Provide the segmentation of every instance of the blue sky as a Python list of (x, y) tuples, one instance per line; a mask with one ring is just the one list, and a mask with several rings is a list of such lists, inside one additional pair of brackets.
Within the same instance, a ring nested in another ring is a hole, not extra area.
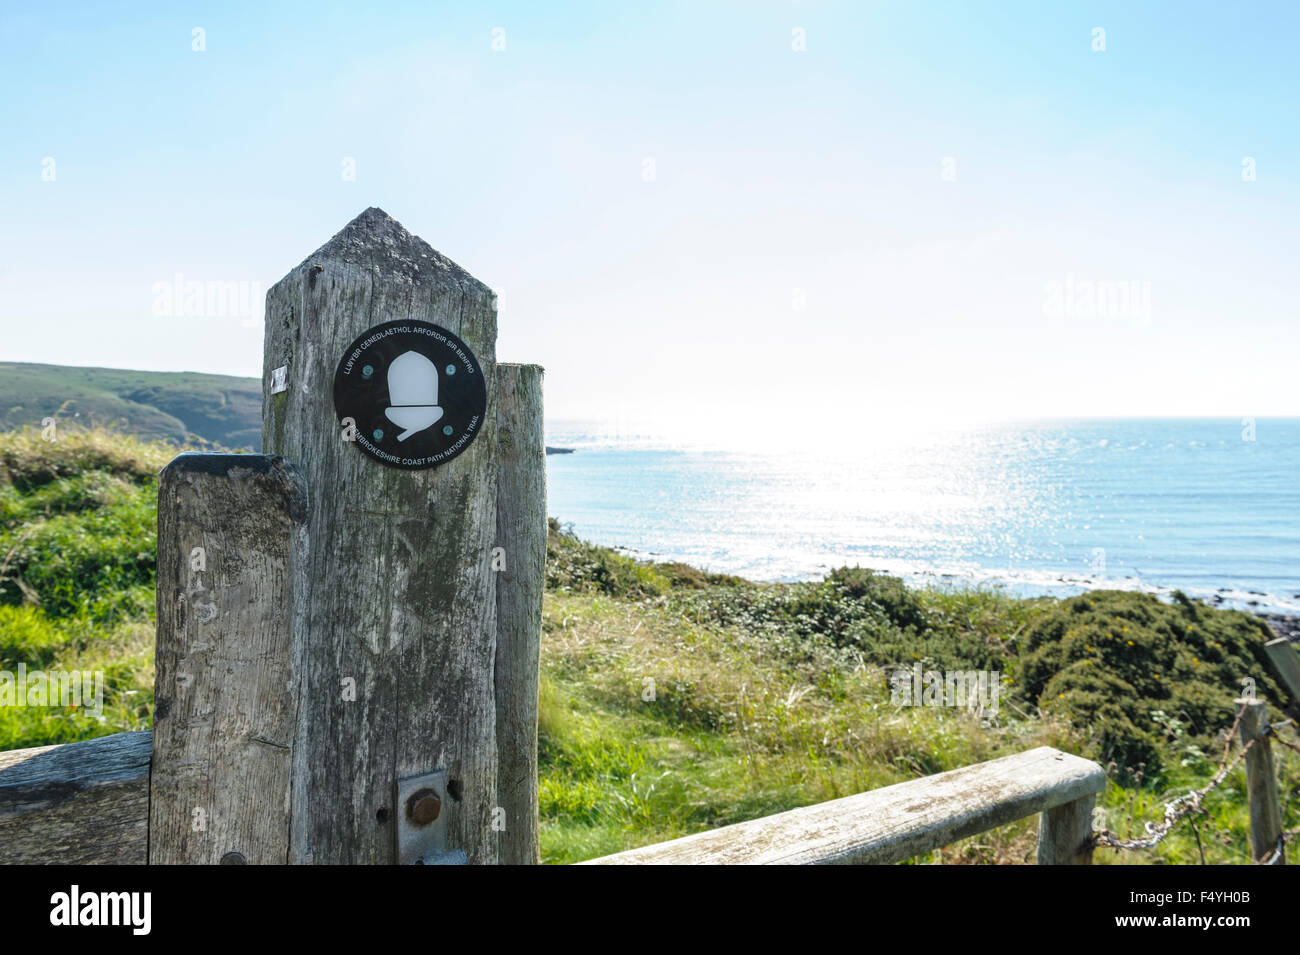
[[(1068, 415), (1299, 414), (1300, 313), (1292, 277), (1300, 194), (1300, 130), (1295, 121), (1297, 8), (1293, 5), (809, 3), (528, 4), (279, 4), (6, 6), (0, 38), (0, 320), (0, 359), (258, 375), (261, 371), (260, 294), (367, 205), (380, 206), (501, 293), (499, 358), (546, 365), (548, 415), (607, 419), (651, 431), (696, 435), (867, 427), (862, 422)], [(156, 285), (184, 281), (243, 283), (256, 299), (252, 315), (158, 315)]]

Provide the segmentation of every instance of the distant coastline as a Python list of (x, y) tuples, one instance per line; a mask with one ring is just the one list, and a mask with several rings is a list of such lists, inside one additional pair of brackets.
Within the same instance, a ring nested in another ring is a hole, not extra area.
[(865, 433), (823, 454), (757, 449), (745, 452), (694, 450), (582, 423), (549, 422), (548, 442), (583, 453), (548, 459), (548, 504), (584, 538), (641, 559), (676, 561), (761, 582), (814, 580), (838, 565), (873, 567), (917, 586), (993, 588), (1012, 596), (1066, 596), (1102, 588), (1170, 595), (1176, 590), (1214, 606), (1265, 614), (1300, 615), (1300, 519), (1300, 418), (1261, 418), (1244, 427), (1240, 418), (1039, 421), (878, 440)]

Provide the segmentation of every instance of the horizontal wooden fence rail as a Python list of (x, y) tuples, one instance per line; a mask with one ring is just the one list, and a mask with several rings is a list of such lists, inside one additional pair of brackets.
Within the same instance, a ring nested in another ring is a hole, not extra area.
[[(1035, 813), (1041, 813), (1038, 864), (1080, 864), (1090, 859), (1091, 808), (1106, 779), (1099, 765), (1045, 746), (1027, 752), (594, 860), (585, 864), (757, 864), (894, 863)], [(0, 753), (0, 861), (10, 864), (93, 862), (125, 864), (146, 862), (151, 732), (121, 733), (85, 742)]]
[(143, 864), (147, 861), (150, 762), (153, 736), (151, 730), (116, 734), (87, 741), (0, 752), (0, 864), (86, 863)]
[(1038, 864), (1087, 864), (1090, 860), (1091, 815), (1095, 797), (1105, 787), (1105, 771), (1095, 763), (1046, 746), (1030, 751), (633, 850), (593, 860), (583, 864), (886, 864), (898, 862), (1036, 813), (1041, 813)]

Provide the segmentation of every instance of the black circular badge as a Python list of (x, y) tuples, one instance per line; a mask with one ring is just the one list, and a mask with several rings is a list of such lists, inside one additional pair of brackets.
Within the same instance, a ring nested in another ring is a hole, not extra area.
[(482, 366), (466, 344), (448, 330), (420, 320), (392, 321), (370, 328), (350, 345), (339, 362), (334, 381), (334, 403), (345, 437), (354, 441), (365, 454), (386, 465), (408, 469), (422, 469), (444, 464), (465, 450), (481, 429), (488, 403)]

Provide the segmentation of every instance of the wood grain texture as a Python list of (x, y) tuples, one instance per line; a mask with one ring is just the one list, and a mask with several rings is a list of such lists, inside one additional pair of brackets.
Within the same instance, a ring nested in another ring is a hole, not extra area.
[(888, 864), (897, 862), (1030, 815), (1093, 795), (1105, 788), (1105, 773), (1098, 764), (1044, 746), (1027, 752), (674, 840), (589, 861), (585, 864)]
[(504, 811), (504, 830), (499, 833), (499, 861), (506, 864), (536, 864), (540, 862), (537, 765), (538, 689), (547, 532), (545, 456), (541, 367), (534, 365), (500, 364), (497, 369), (498, 474), (496, 543), (504, 566), (496, 571), (497, 631), (495, 686), (498, 757), (498, 803)]
[[(452, 798), (443, 800), (449, 848), (464, 850), (472, 863), (496, 862), (497, 833), (491, 827), (497, 776), (493, 674), (496, 647), (495, 582), (490, 566), (497, 507), (495, 458), (496, 308), (492, 291), (380, 210), (370, 208), (268, 291), (265, 320), (263, 449), (298, 462), (309, 483), (311, 556), (298, 581), (307, 611), (294, 638), (304, 677), (294, 763), (291, 861), (307, 863), (380, 864), (394, 862), (395, 779), (446, 768)], [(459, 336), (477, 354), (489, 389), (485, 427), (463, 453), (443, 466), (415, 472), (385, 467), (343, 439), (333, 404), (333, 379), (338, 361), (355, 337), (376, 324), (401, 319), (432, 321)], [(287, 365), (287, 391), (270, 395), (271, 371)], [(347, 699), (346, 681), (355, 681), (355, 699)]]
[(284, 863), (288, 860), (290, 773), (298, 697), (292, 654), (295, 573), (306, 560), (306, 487), (300, 471), (284, 458), (262, 455), (182, 454), (165, 467), (159, 482), (156, 682), (150, 820), (150, 863), (215, 863), (235, 852), (248, 863)]
[(0, 752), (0, 864), (144, 864), (147, 859), (151, 731), (118, 734), (75, 743)]
[[(1282, 826), (1274, 763), (1269, 739), (1265, 732), (1267, 725), (1267, 705), (1263, 700), (1238, 698), (1235, 702), (1238, 719), (1238, 736), (1243, 745), (1255, 741), (1245, 758), (1251, 836), (1252, 858), (1258, 862), (1269, 858), (1279, 846)], [(1278, 860), (1279, 864), (1285, 864), (1285, 851)]]
[(1092, 861), (1092, 816), (1096, 796), (1090, 794), (1082, 798), (1041, 812), (1037, 856), (1037, 865), (1089, 865)]

